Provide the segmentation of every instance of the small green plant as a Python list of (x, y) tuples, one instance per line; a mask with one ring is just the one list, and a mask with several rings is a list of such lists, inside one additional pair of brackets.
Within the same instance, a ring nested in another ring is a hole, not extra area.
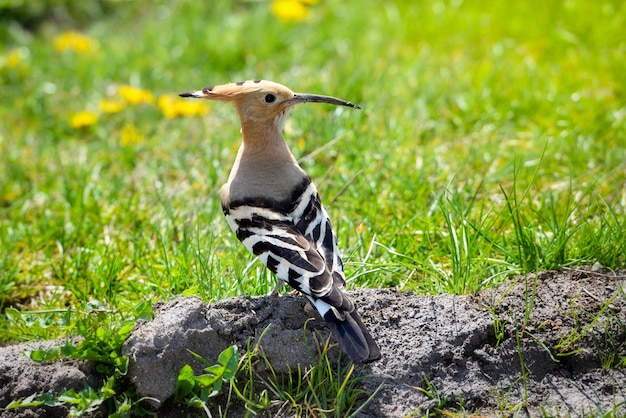
[(153, 412), (144, 409), (140, 404), (148, 398), (137, 398), (131, 389), (120, 393), (119, 380), (112, 376), (106, 379), (102, 387), (95, 389), (88, 386), (80, 390), (65, 389), (56, 394), (49, 392), (31, 395), (26, 398), (12, 401), (5, 409), (10, 410), (22, 408), (45, 406), (52, 407), (69, 406), (68, 416), (72, 417), (89, 416), (101, 410), (109, 411), (108, 418), (124, 418), (134, 416), (156, 416)]
[(593, 340), (599, 361), (603, 369), (622, 368), (626, 368), (626, 342), (623, 337), (626, 333), (626, 325), (619, 317), (611, 312), (606, 319), (601, 328), (598, 332), (592, 332), (591, 336)]
[(507, 333), (506, 328), (509, 323), (509, 320), (502, 321), (496, 312), (495, 306), (488, 306), (489, 312), (493, 320), (494, 335), (496, 339), (496, 349), (503, 342), (505, 338)]
[[(176, 385), (175, 398), (191, 406), (203, 409), (210, 418), (211, 414), (209, 408), (209, 399), (222, 393), (222, 387), (224, 382), (231, 384), (237, 370), (239, 362), (239, 353), (236, 345), (232, 345), (220, 353), (217, 364), (211, 364), (199, 355), (193, 352), (189, 352), (208, 367), (203, 370), (207, 373), (196, 375), (190, 365), (185, 365), (181, 370), (177, 379)], [(230, 386), (229, 388), (229, 401), (230, 399)], [(226, 403), (229, 405), (230, 401)]]
[[(577, 323), (572, 332), (562, 337), (555, 346), (557, 356), (565, 357), (577, 354), (582, 350), (576, 346), (583, 338), (588, 337), (593, 342), (598, 360), (604, 369), (626, 367), (626, 343), (623, 339), (626, 326), (620, 317), (616, 315), (614, 302), (623, 292), (618, 290), (607, 300), (600, 303), (598, 312), (588, 312), (578, 310), (572, 305), (569, 315)], [(583, 327), (579, 325), (581, 321), (588, 324)]]
[(526, 327), (526, 322), (521, 327), (517, 325), (517, 321), (515, 318), (514, 322), (515, 326), (515, 337), (516, 345), (520, 367), (521, 372), (520, 377), (516, 381), (522, 382), (522, 392), (524, 404), (528, 398), (529, 385), (528, 384), (528, 376), (530, 372), (526, 364), (524, 357), (524, 352), (522, 344), (523, 334)]
[[(24, 399), (13, 400), (6, 408), (13, 409), (28, 407), (69, 405), (70, 416), (78, 416), (91, 413), (103, 407), (109, 412), (109, 416), (121, 418), (136, 413), (148, 414), (140, 405), (144, 398), (138, 399), (125, 378), (128, 368), (128, 357), (121, 355), (122, 346), (132, 330), (136, 319), (147, 319), (153, 316), (152, 305), (147, 302), (142, 302), (135, 307), (133, 318), (121, 320), (111, 312), (93, 310), (82, 313), (72, 313), (69, 309), (63, 313), (61, 322), (73, 325), (67, 329), (76, 335), (76, 339), (69, 339), (60, 347), (33, 350), (26, 353), (32, 360), (40, 363), (68, 358), (95, 361), (97, 371), (107, 377), (100, 388), (93, 388), (86, 385), (82, 390), (65, 389), (57, 393), (35, 393)], [(32, 321), (37, 317), (37, 313), (30, 313), (11, 311), (11, 321), (19, 326), (42, 326), (41, 321)], [(69, 317), (73, 315), (81, 315), (83, 319), (69, 322)], [(45, 313), (44, 318), (51, 313)]]
[(490, 389), (491, 394), (496, 406), (497, 406), (498, 411), (504, 414), (504, 416), (510, 416), (522, 409), (524, 405), (522, 402), (511, 403), (511, 393), (516, 386), (512, 385), (505, 389), (498, 387), (494, 387)]
[[(608, 313), (611, 317), (611, 308), (616, 298), (621, 292), (615, 292), (608, 300), (601, 303), (599, 311), (596, 313), (578, 312), (572, 304), (570, 315), (577, 323), (572, 332), (562, 337), (554, 347), (559, 356), (568, 356), (576, 353), (578, 350), (573, 347), (584, 337), (592, 333), (594, 326)], [(582, 321), (579, 318), (580, 315), (588, 315), (591, 319), (583, 329), (577, 324)], [(623, 325), (620, 320), (617, 324)]]
[[(355, 366), (351, 364), (345, 365), (343, 361), (330, 361), (328, 354), (330, 346), (328, 338), (318, 349), (318, 363), (305, 367), (298, 366), (295, 370), (290, 370), (286, 373), (277, 373), (263, 352), (259, 339), (252, 347), (250, 343), (246, 354), (242, 357), (233, 390), (241, 401), (245, 404), (247, 410), (258, 412), (269, 410), (276, 414), (276, 409), (297, 417), (311, 416), (334, 417), (353, 417), (359, 414), (376, 396), (383, 386), (382, 384), (370, 393), (361, 387), (361, 383), (367, 376), (354, 376)], [(257, 372), (259, 364), (262, 364), (263, 373)]]
[(290, 370), (286, 375), (280, 376), (273, 372), (268, 382), (272, 391), (283, 404), (293, 413), (297, 416), (304, 416), (317, 415), (339, 417), (347, 417), (357, 415), (375, 397), (359, 386), (364, 377), (354, 376), (355, 367), (353, 363), (345, 367), (341, 361), (331, 362), (325, 352), (319, 358), (318, 363), (305, 369), (299, 366), (294, 370)]
[(59, 393), (55, 394), (48, 392), (41, 394), (34, 394), (24, 399), (12, 401), (5, 409), (9, 410), (20, 408), (44, 406), (55, 407), (70, 404), (69, 416), (80, 416), (94, 412), (98, 410), (104, 401), (110, 397), (110, 383), (110, 378), (102, 389), (96, 390), (88, 387), (80, 391), (71, 390), (63, 390)]
[(423, 380), (426, 387), (418, 387), (419, 391), (436, 402), (434, 407), (435, 411), (440, 411), (448, 403), (448, 399), (446, 395), (440, 393), (438, 389), (430, 380), (424, 373), (423, 376)]

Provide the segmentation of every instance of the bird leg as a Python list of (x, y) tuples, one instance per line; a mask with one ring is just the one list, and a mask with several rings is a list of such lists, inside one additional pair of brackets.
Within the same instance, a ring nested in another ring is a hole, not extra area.
[[(281, 280), (278, 280), (276, 285), (272, 292), (270, 294), (271, 297), (275, 297), (280, 296), (280, 290), (281, 286), (285, 283)], [(297, 289), (293, 289), (288, 293), (288, 294), (292, 296), (295, 296), (301, 293)]]
[(283, 281), (279, 279), (276, 284), (275, 288), (273, 290), (270, 294), (270, 296), (275, 297), (279, 296), (279, 292), (281, 287), (283, 283)]

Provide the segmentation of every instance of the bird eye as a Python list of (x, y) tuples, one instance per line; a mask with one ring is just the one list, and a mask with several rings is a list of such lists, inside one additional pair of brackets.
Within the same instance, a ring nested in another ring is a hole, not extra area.
[(267, 94), (264, 98), (265, 102), (268, 103), (272, 103), (276, 100), (276, 96), (272, 94)]

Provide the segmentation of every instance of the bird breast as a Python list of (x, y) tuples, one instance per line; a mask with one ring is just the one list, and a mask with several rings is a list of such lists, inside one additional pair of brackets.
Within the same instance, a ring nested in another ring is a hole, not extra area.
[(222, 186), (220, 193), (222, 205), (230, 206), (230, 202), (259, 199), (288, 203), (292, 198), (294, 190), (299, 189), (303, 183), (310, 181), (308, 177), (294, 160), (281, 163), (267, 164), (241, 164), (234, 166), (228, 182)]

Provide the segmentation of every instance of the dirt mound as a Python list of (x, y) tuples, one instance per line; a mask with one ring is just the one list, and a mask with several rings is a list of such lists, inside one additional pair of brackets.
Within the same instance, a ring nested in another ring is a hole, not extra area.
[[(359, 368), (359, 374), (369, 376), (363, 383), (371, 392), (384, 383), (376, 398), (359, 416), (366, 417), (401, 417), (413, 412), (424, 413), (438, 409), (477, 411), (483, 414), (518, 412), (530, 415), (538, 413), (578, 415), (610, 411), (626, 415), (626, 271), (605, 273), (588, 269), (570, 269), (522, 277), (471, 297), (446, 295), (422, 296), (390, 290), (361, 289), (350, 293), (383, 352), (383, 360)], [(329, 335), (324, 323), (302, 297), (235, 297), (209, 306), (194, 298), (181, 298), (156, 306), (154, 320), (138, 323), (123, 350), (132, 359), (129, 375), (139, 394), (157, 399), (161, 416), (176, 416), (182, 413), (170, 401), (176, 377), (184, 364), (191, 364), (198, 373), (205, 367), (187, 351), (197, 352), (207, 359), (216, 359), (219, 352), (234, 342), (243, 350), (269, 326), (259, 345), (278, 373), (316, 360), (315, 342)], [(90, 364), (61, 362), (39, 365), (15, 354), (26, 348), (22, 345), (0, 348), (0, 407), (6, 406), (11, 399), (32, 393), (58, 389), (97, 379)], [(50, 416), (50, 410), (3, 411), (2, 417)]]

